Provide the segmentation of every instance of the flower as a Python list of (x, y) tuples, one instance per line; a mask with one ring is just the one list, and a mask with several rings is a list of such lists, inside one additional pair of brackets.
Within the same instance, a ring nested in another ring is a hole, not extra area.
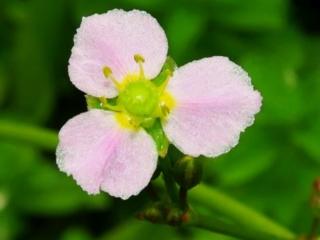
[[(74, 45), (69, 63), (69, 75), (72, 83), (78, 88), (89, 95), (98, 98), (101, 108), (91, 109), (71, 119), (64, 125), (59, 134), (59, 144), (57, 150), (57, 162), (60, 169), (73, 177), (84, 190), (91, 194), (95, 194), (104, 191), (113, 196), (125, 199), (138, 194), (149, 182), (157, 166), (158, 153), (155, 142), (145, 129), (157, 119), (161, 120), (162, 128), (170, 142), (187, 155), (195, 157), (202, 155), (209, 157), (214, 157), (226, 152), (237, 144), (240, 133), (253, 122), (254, 116), (260, 109), (261, 95), (253, 89), (249, 77), (245, 71), (225, 57), (212, 57), (192, 62), (179, 68), (175, 68), (173, 73), (167, 71), (166, 79), (159, 84), (152, 80), (158, 76), (166, 61), (168, 45), (164, 31), (155, 19), (146, 12), (135, 10), (131, 11), (113, 10), (102, 15), (97, 14), (84, 18), (74, 40)], [(111, 98), (115, 99), (115, 104), (112, 104)]]

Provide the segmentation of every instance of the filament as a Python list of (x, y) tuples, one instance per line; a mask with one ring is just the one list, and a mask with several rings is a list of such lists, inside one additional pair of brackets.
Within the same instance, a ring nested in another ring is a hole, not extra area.
[(143, 66), (143, 64), (145, 61), (145, 60), (141, 55), (137, 54), (135, 54), (134, 57), (134, 59), (139, 66), (139, 70), (141, 72), (139, 72), (141, 80), (142, 79), (146, 78), (145, 77)]
[(103, 72), (104, 76), (112, 81), (118, 90), (120, 88), (120, 84), (113, 75), (112, 72), (111, 68), (107, 66), (106, 66), (104, 67), (103, 68)]

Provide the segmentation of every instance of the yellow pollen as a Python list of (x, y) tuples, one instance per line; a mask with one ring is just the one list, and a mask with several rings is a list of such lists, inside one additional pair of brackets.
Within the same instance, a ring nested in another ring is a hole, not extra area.
[(139, 129), (139, 123), (138, 123), (131, 117), (127, 114), (125, 113), (117, 112), (116, 114), (115, 112), (115, 117), (120, 126), (125, 129), (130, 129), (136, 131)]

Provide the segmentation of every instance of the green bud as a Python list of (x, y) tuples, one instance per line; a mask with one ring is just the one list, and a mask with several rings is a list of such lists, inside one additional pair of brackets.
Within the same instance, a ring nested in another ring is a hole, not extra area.
[(195, 186), (201, 181), (202, 175), (202, 163), (200, 159), (196, 159), (189, 156), (185, 156), (185, 157), (179, 159), (175, 162), (174, 167), (174, 173), (176, 182), (182, 187), (186, 189), (189, 189)]
[(176, 208), (171, 208), (167, 213), (166, 218), (166, 222), (171, 225), (173, 226), (177, 226), (181, 224), (182, 223), (181, 221), (182, 211), (180, 209)]
[(149, 221), (156, 223), (157, 222), (161, 222), (162, 220), (162, 214), (161, 210), (155, 207), (151, 207), (151, 208), (146, 209), (144, 213), (144, 218)]

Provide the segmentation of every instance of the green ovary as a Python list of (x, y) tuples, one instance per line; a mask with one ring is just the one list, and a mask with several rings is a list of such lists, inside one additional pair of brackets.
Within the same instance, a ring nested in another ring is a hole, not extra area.
[(155, 85), (151, 81), (145, 80), (140, 80), (127, 83), (125, 87), (121, 92), (119, 96), (119, 102), (125, 109), (128, 113), (134, 116), (139, 117), (152, 117), (155, 112), (159, 103), (160, 98), (159, 96), (159, 92)]

